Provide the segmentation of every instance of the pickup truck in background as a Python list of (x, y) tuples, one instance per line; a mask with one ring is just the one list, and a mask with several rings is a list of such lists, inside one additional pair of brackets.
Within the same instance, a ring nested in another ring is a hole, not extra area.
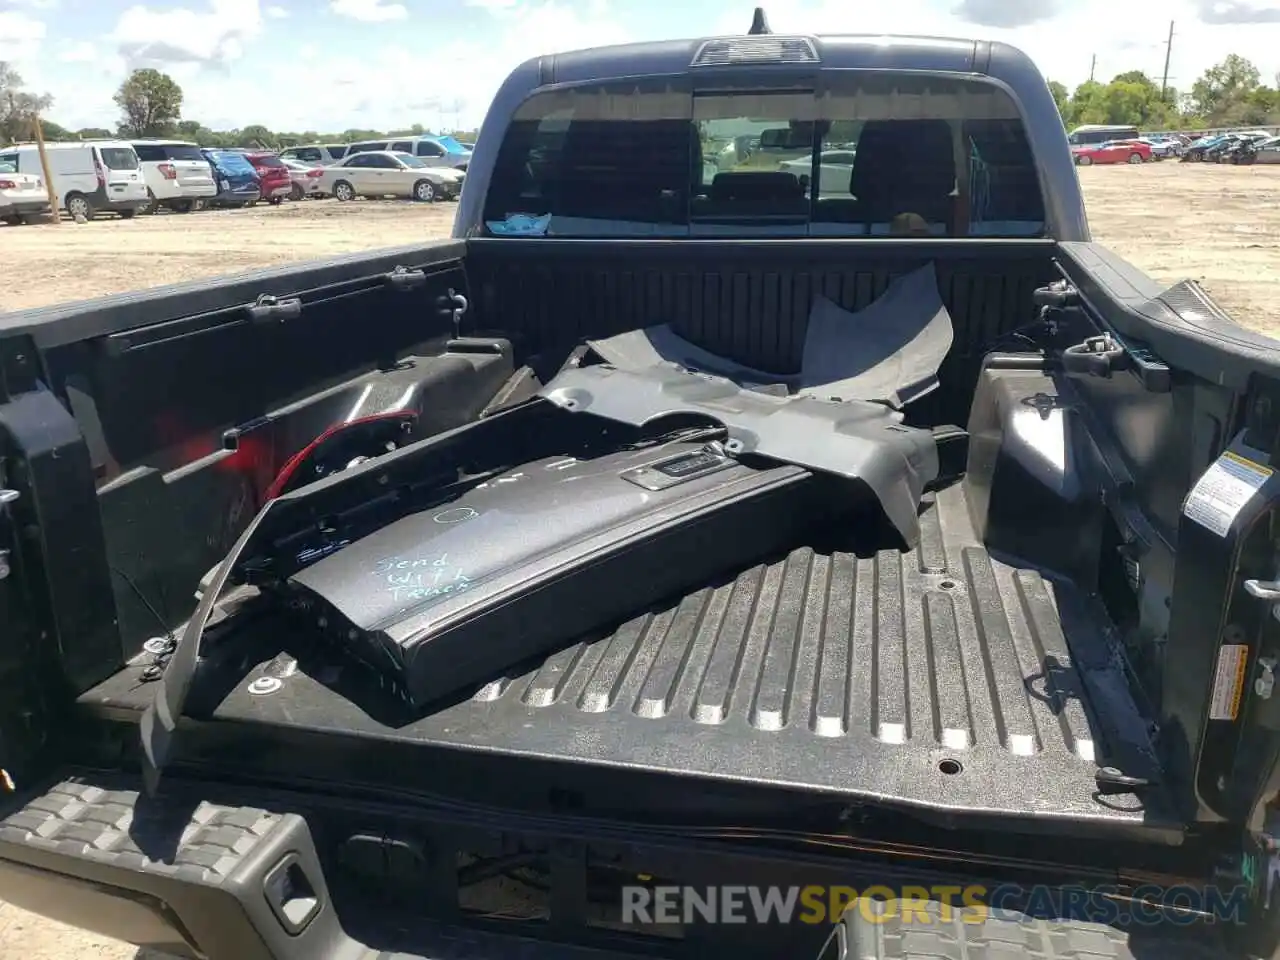
[[(0, 316), (0, 898), (55, 919), (179, 956), (229, 960), (385, 958), (1243, 958), (1275, 955), (1280, 904), (1274, 834), (1280, 767), (1278, 560), (1280, 350), (1230, 321), (1194, 282), (1163, 288), (1091, 239), (1071, 152), (1047, 83), (1025, 55), (1001, 43), (919, 38), (774, 36), (758, 18), (751, 33), (540, 56), (515, 69), (494, 100), (471, 158), (452, 239)], [(850, 160), (825, 188), (823, 155)]]

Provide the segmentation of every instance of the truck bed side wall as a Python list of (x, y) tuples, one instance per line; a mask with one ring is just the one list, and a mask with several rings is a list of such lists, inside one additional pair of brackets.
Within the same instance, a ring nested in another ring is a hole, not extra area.
[[(444, 299), (450, 289), (466, 294), (462, 242), (443, 241), (0, 316), (0, 484), (18, 491), (18, 499), (0, 512), (0, 550), (8, 550), (8, 575), (0, 579), (0, 632), (6, 635), (0, 666), (0, 698), (27, 722), (0, 720), (11, 743), (0, 743), (6, 768), (16, 776), (44, 750), (40, 691), (53, 689), (32, 680), (37, 666), (77, 693), (116, 671), (146, 638), (178, 624), (193, 609), (193, 588), (253, 516), (263, 487), (260, 467), (278, 463), (352, 409), (351, 379), (408, 353), (431, 357), (442, 351), (451, 329)], [(432, 418), (470, 420), (493, 392), (468, 390), (460, 360), (433, 379)], [(246, 309), (264, 295), (301, 301), (300, 313), (252, 319)], [(440, 371), (434, 361), (404, 375), (420, 385)], [(230, 427), (248, 428), (238, 456), (222, 434)], [(289, 412), (270, 425), (264, 416), (283, 407)], [(400, 266), (416, 276), (387, 279)]]

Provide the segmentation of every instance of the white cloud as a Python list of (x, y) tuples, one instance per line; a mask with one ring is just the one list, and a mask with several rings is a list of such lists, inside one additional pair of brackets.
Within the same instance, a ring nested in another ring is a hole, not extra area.
[(265, 15), (271, 19), (286, 19), (289, 15), (288, 10), (280, 6), (267, 6), (264, 11)]
[(46, 10), (51, 10), (55, 8), (59, 5), (60, 0), (0, 0), (0, 7), (15, 9)]
[(155, 65), (160, 66), (183, 63), (222, 64), (239, 58), (243, 53), (243, 42), (261, 32), (262, 20), (258, 0), (211, 0), (209, 12), (198, 12), (185, 8), (157, 10), (141, 5), (131, 6), (123, 12), (110, 38), (131, 66)]
[(522, 0), (466, 0), (466, 5), (472, 7), (484, 9), (492, 11), (511, 10), (521, 5)]
[(46, 24), (20, 11), (0, 11), (0, 60), (19, 62), (33, 59), (39, 51), (47, 32)]
[(404, 20), (408, 18), (408, 10), (403, 4), (385, 2), (385, 0), (331, 0), (330, 7), (333, 12), (341, 16), (365, 22), (384, 22)]
[(91, 63), (98, 60), (98, 51), (92, 42), (83, 40), (67, 43), (58, 55), (58, 60), (65, 63)]

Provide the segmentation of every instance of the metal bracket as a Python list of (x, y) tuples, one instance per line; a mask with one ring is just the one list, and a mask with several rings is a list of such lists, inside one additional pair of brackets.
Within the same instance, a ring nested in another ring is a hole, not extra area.
[(1271, 601), (1280, 601), (1280, 581), (1264, 581), (1256, 579), (1246, 579), (1243, 584), (1245, 591), (1255, 598)]
[(397, 265), (391, 272), (385, 275), (385, 282), (394, 289), (401, 291), (415, 290), (426, 283), (426, 272), (421, 269), (410, 269), (402, 265)]
[(437, 302), (441, 313), (447, 313), (450, 317), (454, 340), (461, 339), (462, 319), (469, 309), (469, 303), (467, 297), (450, 287), (445, 295), (438, 298)]
[[(14, 489), (0, 489), (0, 512), (7, 512), (6, 507), (20, 498), (20, 493)], [(7, 579), (12, 571), (10, 560), (11, 552), (7, 549), (0, 549), (0, 581)]]
[(246, 311), (252, 321), (256, 323), (276, 321), (281, 323), (285, 320), (298, 318), (302, 311), (302, 303), (300, 298), (295, 297), (282, 300), (272, 295), (263, 294), (258, 297), (254, 304), (246, 307)]
[(1273, 657), (1260, 657), (1257, 662), (1259, 674), (1254, 684), (1254, 690), (1257, 696), (1262, 699), (1269, 699), (1272, 695), (1276, 683), (1275, 670), (1278, 661)]

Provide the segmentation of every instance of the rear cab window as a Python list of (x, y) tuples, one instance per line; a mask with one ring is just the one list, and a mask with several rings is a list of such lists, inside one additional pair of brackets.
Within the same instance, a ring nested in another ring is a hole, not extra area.
[(287, 168), (283, 161), (277, 157), (272, 155), (262, 155), (253, 157), (253, 163), (258, 166), (270, 168)]
[(534, 94), (520, 107), (502, 142), (483, 213), (489, 235), (614, 236), (843, 236), (1030, 237), (1044, 234), (1044, 206), (1039, 175), (1016, 104), (996, 85), (973, 79), (911, 73), (839, 71), (804, 91), (693, 93), (682, 76), (606, 82)]
[(119, 147), (106, 146), (93, 148), (100, 162), (110, 170), (139, 170), (139, 157), (133, 148), (121, 146)]

